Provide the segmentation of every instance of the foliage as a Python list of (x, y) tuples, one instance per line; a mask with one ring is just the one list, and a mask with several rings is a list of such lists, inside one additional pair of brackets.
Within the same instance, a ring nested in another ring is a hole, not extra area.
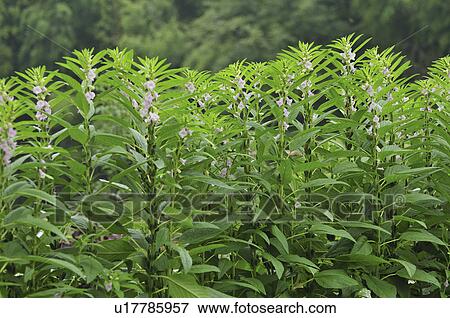
[(425, 78), (414, 80), (404, 75), (411, 64), (391, 49), (366, 48), (367, 42), (352, 34), (324, 47), (301, 42), (279, 54), (277, 59), (262, 63), (239, 61), (214, 74), (182, 68), (171, 68), (164, 59), (136, 57), (130, 50), (76, 51), (59, 64), (61, 70), (49, 71), (44, 67), (32, 68), (0, 82), (0, 159), (0, 295), (12, 297), (80, 296), (85, 297), (332, 297), (336, 296), (355, 297), (447, 297), (450, 272), (449, 236), (450, 160), (449, 130), (450, 56), (435, 60)]
[(219, 70), (235, 60), (247, 58), (252, 61), (263, 61), (274, 58), (277, 52), (289, 45), (294, 45), (299, 39), (305, 42), (313, 41), (319, 44), (325, 44), (336, 38), (352, 32), (365, 34), (375, 39), (382, 49), (394, 45), (413, 61), (414, 72), (426, 73), (426, 66), (439, 57), (449, 53), (450, 7), (446, 1), (436, 0), (423, 1), (403, 0), (303, 0), (299, 1), (283, 0), (213, 0), (62, 0), (1, 0), (0, 8), (0, 76), (5, 76), (32, 66), (43, 65), (53, 68), (53, 62), (72, 50), (95, 46), (97, 50), (116, 46), (133, 49), (138, 55), (153, 56), (165, 56), (175, 67), (188, 66), (202, 69)]

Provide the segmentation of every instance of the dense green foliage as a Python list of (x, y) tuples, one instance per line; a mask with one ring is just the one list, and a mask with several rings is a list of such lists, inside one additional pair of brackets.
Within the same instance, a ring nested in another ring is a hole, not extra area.
[(74, 49), (94, 47), (98, 50), (117, 46), (132, 49), (141, 56), (165, 56), (172, 65), (217, 70), (239, 59), (248, 59), (252, 61), (261, 61), (272, 59), (282, 48), (295, 44), (298, 40), (325, 44), (334, 39), (353, 32), (367, 35), (376, 39), (376, 44), (383, 48), (398, 44), (397, 49), (403, 51), (413, 62), (416, 72), (426, 72), (426, 67), (435, 59), (449, 53), (450, 43), (450, 7), (446, 1), (437, 0), (267, 0), (78, 0), (0, 0), (0, 76), (8, 75), (31, 66), (45, 65), (53, 70), (53, 62)]
[(349, 36), (324, 47), (301, 43), (282, 52), (275, 60), (262, 63), (237, 62), (214, 74), (185, 69), (170, 68), (164, 59), (135, 57), (129, 50), (77, 51), (60, 64), (60, 71), (46, 71), (45, 67), (32, 68), (0, 82), (0, 179), (0, 295), (14, 297), (70, 296), (239, 297), (428, 297), (448, 297), (450, 270), (449, 238), (450, 160), (449, 108), (450, 92), (450, 56), (435, 60), (424, 79), (414, 80), (404, 76), (410, 65), (400, 54), (368, 47), (360, 37)]

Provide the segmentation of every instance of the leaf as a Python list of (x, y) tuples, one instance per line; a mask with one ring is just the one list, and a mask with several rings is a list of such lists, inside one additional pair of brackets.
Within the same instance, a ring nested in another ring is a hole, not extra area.
[(421, 193), (410, 193), (404, 195), (405, 202), (410, 203), (418, 204), (419, 203), (423, 203), (438, 204), (443, 202), (439, 199), (427, 194)]
[(205, 264), (202, 264), (198, 265), (193, 265), (190, 270), (189, 273), (194, 274), (204, 273), (211, 272), (216, 272), (220, 273), (220, 269), (217, 266)]
[(114, 240), (108, 240), (100, 242), (96, 245), (99, 257), (103, 258), (110, 261), (117, 261), (117, 260), (121, 261), (127, 258), (134, 250), (130, 243), (124, 239), (118, 239)]
[(337, 261), (345, 262), (347, 263), (351, 263), (358, 267), (371, 266), (377, 266), (383, 264), (388, 264), (389, 262), (381, 258), (374, 255), (352, 254), (348, 254), (344, 255), (341, 255), (336, 258)]
[(320, 178), (304, 183), (303, 182), (300, 186), (300, 188), (308, 188), (319, 187), (327, 185), (335, 185), (340, 184), (338, 185), (343, 185), (350, 186), (346, 183), (341, 181), (325, 178)]
[(56, 206), (56, 197), (38, 189), (30, 188), (28, 188), (23, 189), (18, 190), (20, 191), (15, 192), (15, 196), (18, 197), (20, 196), (33, 197), (49, 203), (52, 205)]
[(23, 225), (34, 226), (44, 230), (46, 230), (53, 233), (63, 240), (67, 242), (67, 239), (65, 235), (54, 225), (47, 221), (43, 219), (37, 218), (30, 215), (24, 215), (20, 217), (13, 219), (10, 224), (18, 224)]
[(198, 284), (193, 276), (181, 274), (166, 276), (162, 276), (168, 283), (168, 287), (169, 295), (174, 298), (224, 298), (229, 296), (213, 289), (206, 287), (201, 286)]
[(266, 291), (264, 285), (259, 279), (253, 278), (247, 278), (243, 277), (242, 280), (247, 282), (256, 288), (261, 294), (266, 295)]
[(338, 230), (328, 225), (318, 223), (311, 225), (310, 231), (317, 234), (328, 234), (346, 238), (354, 242), (356, 242), (355, 240), (347, 231), (343, 230)]
[(397, 294), (397, 290), (395, 286), (374, 276), (364, 275), (364, 278), (367, 284), (367, 287), (372, 291), (378, 296), (382, 298), (395, 298)]
[(272, 228), (272, 234), (278, 239), (282, 246), (286, 254), (289, 254), (289, 246), (286, 238), (282, 231), (275, 225)]
[(385, 229), (379, 226), (369, 223), (362, 222), (356, 221), (341, 221), (338, 223), (344, 227), (370, 229), (378, 231), (391, 235), (391, 233)]
[(183, 266), (184, 272), (187, 273), (189, 272), (192, 266), (192, 259), (190, 255), (186, 249), (182, 247), (172, 244), (171, 247), (178, 252), (179, 256), (180, 256), (181, 262)]
[(80, 264), (86, 276), (86, 281), (88, 284), (92, 282), (96, 277), (104, 271), (102, 264), (93, 257), (88, 255), (81, 255), (80, 258)]
[(284, 267), (282, 263), (277, 259), (273, 256), (266, 252), (263, 252), (262, 255), (265, 258), (269, 261), (271, 262), (275, 269), (275, 272), (279, 280), (280, 279), (281, 279), (283, 275), (284, 271)]
[(418, 242), (418, 241), (429, 242), (434, 243), (440, 245), (446, 246), (448, 245), (432, 234), (427, 231), (423, 229), (414, 229), (403, 233), (400, 237), (401, 240), (411, 241)]
[(195, 244), (200, 243), (207, 240), (215, 237), (222, 233), (223, 231), (222, 229), (210, 228), (196, 228), (194, 229), (190, 229), (186, 231), (181, 235), (180, 240), (187, 243), (191, 244)]
[(372, 247), (368, 241), (367, 237), (365, 236), (360, 236), (357, 240), (357, 241), (354, 245), (351, 251), (351, 254), (370, 255), (372, 252)]
[(411, 276), (405, 269), (402, 269), (397, 272), (398, 277), (399, 276), (407, 279), (411, 279), (413, 280), (426, 282), (434, 285), (440, 289), (441, 285), (437, 279), (436, 278), (436, 277), (420, 269), (416, 269), (415, 273)]
[(73, 128), (68, 129), (68, 132), (71, 138), (81, 144), (85, 144), (88, 140), (88, 135), (85, 131), (80, 128), (75, 127)]
[(415, 267), (417, 266), (409, 262), (403, 260), (397, 259), (391, 259), (391, 260), (396, 262), (402, 265), (405, 269), (411, 278), (415, 273), (417, 268)]
[(189, 177), (192, 181), (196, 181), (204, 183), (221, 188), (231, 190), (235, 190), (237, 189), (217, 179), (211, 177), (205, 176), (191, 176)]
[(315, 273), (319, 271), (319, 267), (311, 261), (306, 258), (298, 256), (299, 255), (279, 255), (278, 259), (287, 263), (292, 264), (298, 265), (304, 268), (314, 275)]
[(318, 272), (314, 277), (314, 279), (321, 287), (326, 288), (340, 289), (348, 287), (360, 285), (357, 281), (347, 275), (347, 274), (344, 270), (336, 269), (329, 269), (331, 270), (326, 270)]
[(67, 269), (71, 271), (79, 276), (83, 278), (85, 276), (84, 275), (79, 268), (75, 265), (66, 261), (54, 258), (48, 257), (44, 257), (32, 255), (27, 255), (29, 256), (23, 257), (28, 260), (47, 264), (52, 265), (58, 268), (62, 268)]

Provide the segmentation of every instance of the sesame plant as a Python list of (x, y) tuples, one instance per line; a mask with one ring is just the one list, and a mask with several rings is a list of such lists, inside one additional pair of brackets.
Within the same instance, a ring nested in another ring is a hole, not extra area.
[(269, 62), (237, 62), (214, 74), (185, 68), (174, 69), (163, 59), (134, 56), (130, 50), (77, 51), (57, 64), (57, 71), (36, 66), (0, 82), (0, 295), (6, 297), (445, 297), (449, 296), (450, 260), (449, 242), (450, 206), (450, 56), (435, 60), (425, 76), (410, 75), (410, 63), (393, 49), (370, 48), (359, 36), (350, 35), (325, 46), (303, 43), (285, 50)]

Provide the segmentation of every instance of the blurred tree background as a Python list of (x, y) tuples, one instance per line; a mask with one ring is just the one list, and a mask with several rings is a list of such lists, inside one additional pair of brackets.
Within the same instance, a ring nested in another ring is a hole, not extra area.
[(217, 70), (238, 59), (265, 60), (273, 58), (277, 52), (289, 45), (295, 45), (299, 40), (325, 44), (338, 37), (351, 33), (361, 33), (373, 38), (372, 44), (383, 48), (394, 45), (405, 53), (416, 65), (415, 72), (423, 72), (432, 60), (449, 53), (450, 43), (450, 2), (441, 0), (75, 0), (0, 0), (0, 76), (5, 76), (32, 66), (44, 64), (51, 68), (54, 62), (74, 49), (93, 47), (100, 49), (117, 46), (132, 48), (140, 55), (165, 57), (175, 66), (189, 66), (202, 69)]

